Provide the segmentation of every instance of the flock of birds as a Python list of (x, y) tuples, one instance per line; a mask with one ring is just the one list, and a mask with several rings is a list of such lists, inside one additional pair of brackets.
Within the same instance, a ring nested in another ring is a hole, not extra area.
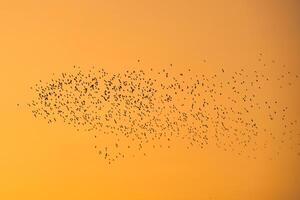
[[(95, 139), (94, 147), (99, 155), (109, 163), (139, 153), (146, 155), (147, 148), (170, 148), (179, 139), (183, 141), (187, 148), (194, 146), (204, 148), (208, 145), (213, 145), (222, 150), (236, 153), (240, 155), (245, 154), (252, 158), (256, 158), (254, 153), (259, 149), (268, 148), (269, 143), (288, 144), (300, 157), (299, 148), (299, 134), (297, 130), (297, 120), (288, 119), (288, 107), (284, 105), (277, 99), (270, 99), (263, 90), (270, 87), (274, 90), (290, 87), (298, 81), (298, 76), (285, 70), (275, 78), (266, 73), (244, 69), (236, 71), (228, 71), (221, 68), (218, 72), (201, 74), (188, 69), (180, 73), (171, 65), (158, 71), (152, 68), (145, 70), (129, 70), (119, 73), (110, 73), (105, 70), (94, 67), (87, 71), (75, 66), (73, 72), (60, 74), (45, 83), (41, 81), (30, 88), (37, 94), (32, 101), (27, 104), (34, 116), (45, 119), (49, 124), (61, 121), (73, 127), (78, 131), (89, 131)], [(270, 129), (275, 126), (275, 130)]]

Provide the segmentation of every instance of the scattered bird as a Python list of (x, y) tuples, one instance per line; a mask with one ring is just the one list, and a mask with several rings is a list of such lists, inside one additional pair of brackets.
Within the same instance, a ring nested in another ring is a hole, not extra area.
[[(262, 89), (271, 81), (280, 82), (281, 87), (291, 87), (286, 80), (287, 77), (290, 82), (299, 77), (290, 73), (281, 74), (277, 80), (272, 78), (266, 73), (242, 69), (232, 72), (228, 72), (221, 67), (221, 73), (211, 74), (206, 74), (178, 72), (174, 68), (164, 69), (156, 71), (152, 68), (148, 70), (128, 70), (118, 73), (110, 73), (103, 69), (94, 67), (86, 72), (79, 67), (73, 66), (74, 71), (69, 73), (61, 73), (58, 77), (54, 77), (47, 82), (40, 81), (31, 88), (37, 96), (28, 105), (34, 117), (39, 117), (45, 120), (50, 124), (61, 121), (77, 130), (91, 132), (96, 143), (94, 147), (100, 156), (104, 158), (109, 164), (130, 154), (134, 157), (137, 151), (146, 156), (146, 149), (165, 146), (170, 149), (173, 145), (172, 141), (178, 139), (183, 140), (187, 145), (187, 149), (197, 145), (201, 149), (210, 144), (221, 150), (235, 153), (239, 155), (246, 154), (254, 159), (253, 153), (259, 150), (267, 148), (267, 141), (261, 148), (258, 144), (258, 138), (262, 135), (272, 141), (292, 142), (296, 136), (295, 131), (297, 121), (288, 120), (287, 105), (281, 108), (277, 99), (266, 99), (263, 102), (257, 94), (257, 90)], [(283, 135), (274, 135), (271, 130), (266, 129), (263, 124), (256, 117), (259, 112), (266, 123), (279, 124), (284, 128)], [(108, 136), (114, 138), (112, 144), (101, 142), (102, 138)], [(259, 58), (260, 63), (263, 58)]]

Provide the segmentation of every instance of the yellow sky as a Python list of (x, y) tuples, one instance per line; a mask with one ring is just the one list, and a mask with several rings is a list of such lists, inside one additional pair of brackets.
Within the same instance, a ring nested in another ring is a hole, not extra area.
[[(116, 199), (195, 200), (202, 199), (245, 200), (249, 199), (262, 200), (279, 200), (299, 197), (300, 167), (299, 157), (288, 156), (272, 161), (265, 159), (251, 160), (211, 148), (203, 150), (195, 148), (188, 150), (179, 144), (171, 149), (151, 150), (148, 157), (129, 158), (109, 166), (99, 158), (93, 148), (93, 138), (85, 132), (77, 133), (71, 128), (59, 123), (50, 126), (42, 120), (33, 118), (25, 104), (31, 97), (29, 87), (41, 79), (49, 79), (51, 74), (71, 71), (74, 64), (86, 69), (96, 65), (114, 72), (135, 68), (146, 69), (150, 67), (159, 69), (172, 63), (179, 72), (189, 66), (196, 72), (212, 72), (222, 66), (227, 69), (239, 69), (243, 67), (251, 70), (260, 69), (258, 58), (259, 53), (263, 53), (263, 60), (270, 65), (274, 59), (271, 70), (280, 73), (283, 64), (295, 74), (300, 74), (299, 52), (300, 48), (300, 29), (299, 2), (295, 0), (234, 0), (230, 1), (202, 0), (188, 1), (155, 0), (151, 1), (139, 0), (102, 1), (90, 0), (5, 1), (0, 0), (0, 89), (1, 93), (0, 106), (0, 199)], [(270, 89), (269, 94), (277, 95), (292, 108), (290, 115), (299, 120), (300, 110), (296, 87), (284, 93), (278, 94)]]

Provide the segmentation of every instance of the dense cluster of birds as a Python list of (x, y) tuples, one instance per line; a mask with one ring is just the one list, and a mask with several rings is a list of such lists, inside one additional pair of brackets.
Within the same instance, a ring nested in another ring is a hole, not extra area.
[[(194, 146), (202, 148), (210, 144), (225, 151), (230, 151), (240, 154), (246, 153), (250, 156), (259, 148), (258, 137), (265, 138), (262, 148), (267, 148), (269, 139), (283, 143), (295, 143), (300, 138), (297, 132), (297, 120), (288, 119), (287, 108), (276, 99), (269, 99), (264, 94), (259, 96), (261, 90), (265, 87), (280, 88), (291, 86), (298, 79), (298, 75), (294, 75), (290, 72), (281, 73), (277, 78), (273, 78), (266, 73), (258, 71), (249, 71), (242, 69), (235, 71), (226, 70), (221, 67), (218, 72), (201, 74), (193, 72), (189, 67), (183, 72), (179, 72), (171, 65), (162, 69), (157, 70), (150, 68), (146, 70), (129, 70), (118, 73), (111, 73), (101, 68), (94, 67), (89, 70), (84, 70), (76, 66), (71, 73), (62, 73), (45, 83), (41, 81), (30, 88), (37, 94), (28, 105), (34, 116), (45, 119), (49, 124), (60, 121), (74, 127), (74, 131), (89, 131), (95, 139), (94, 147), (99, 155), (110, 163), (138, 152), (146, 156), (146, 148), (171, 148), (173, 140), (182, 139), (187, 148)], [(267, 124), (281, 127), (282, 133), (277, 133), (267, 128)], [(300, 144), (295, 144), (297, 149)]]

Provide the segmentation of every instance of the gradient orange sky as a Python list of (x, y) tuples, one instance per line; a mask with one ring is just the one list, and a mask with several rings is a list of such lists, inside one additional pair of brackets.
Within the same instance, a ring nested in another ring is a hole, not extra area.
[[(86, 133), (77, 133), (71, 128), (59, 123), (49, 126), (46, 122), (34, 118), (25, 106), (26, 102), (32, 98), (28, 88), (39, 80), (49, 78), (51, 73), (69, 72), (74, 64), (87, 69), (93, 66), (103, 67), (113, 71), (121, 71), (130, 68), (144, 68), (153, 67), (158, 69), (172, 63), (179, 72), (189, 66), (196, 72), (213, 71), (221, 66), (235, 70), (243, 67), (249, 69), (257, 69), (261, 67), (257, 61), (259, 53), (263, 53), (265, 62), (269, 64), (275, 59), (272, 70), (280, 71), (283, 64), (296, 74), (300, 74), (300, 3), (296, 0), (234, 0), (230, 1), (202, 0), (189, 1), (185, 0), (156, 0), (148, 1), (142, 0), (106, 1), (86, 0), (2, 1), (0, 3), (0, 89), (1, 93), (0, 132), (0, 199), (78, 199), (183, 200), (213, 199), (232, 200), (276, 200), (300, 198), (300, 158), (287, 155), (276, 160), (261, 159), (251, 160), (211, 148), (203, 150), (195, 148), (187, 150), (179, 144), (175, 148), (169, 149), (153, 150), (149, 156), (130, 158), (109, 166), (99, 158), (92, 147), (92, 137)], [(292, 108), (290, 115), (300, 121), (299, 95), (296, 87), (284, 93), (278, 94), (270, 89), (270, 94), (279, 95), (283, 102)]]

